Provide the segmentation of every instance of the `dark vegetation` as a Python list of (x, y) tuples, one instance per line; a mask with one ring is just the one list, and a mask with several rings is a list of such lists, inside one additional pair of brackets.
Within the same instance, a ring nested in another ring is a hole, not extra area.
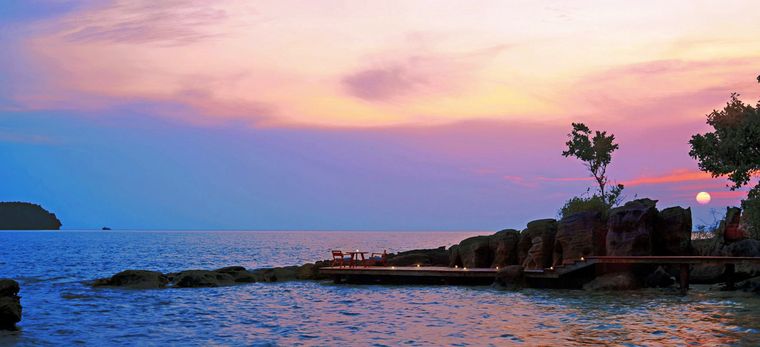
[(609, 181), (606, 171), (612, 159), (612, 153), (620, 147), (615, 142), (614, 134), (607, 135), (607, 131), (593, 131), (582, 123), (572, 123), (572, 131), (567, 136), (571, 138), (566, 143), (567, 149), (561, 153), (566, 157), (575, 157), (582, 161), (597, 184), (598, 190), (592, 193), (590, 187), (584, 195), (570, 198), (560, 210), (560, 218), (580, 212), (600, 212), (605, 219), (611, 208), (618, 205), (622, 200), (621, 196), (624, 186), (619, 184), (608, 187)]
[[(760, 172), (760, 101), (754, 106), (741, 101), (738, 94), (734, 93), (724, 108), (720, 110), (715, 110), (707, 115), (707, 123), (715, 130), (704, 134), (695, 134), (689, 142), (691, 146), (690, 155), (698, 161), (699, 168), (715, 177), (726, 176), (731, 183), (729, 189), (734, 190), (750, 184), (752, 177)], [(760, 238), (760, 182), (749, 190), (747, 198), (741, 202), (748, 231), (753, 238)]]

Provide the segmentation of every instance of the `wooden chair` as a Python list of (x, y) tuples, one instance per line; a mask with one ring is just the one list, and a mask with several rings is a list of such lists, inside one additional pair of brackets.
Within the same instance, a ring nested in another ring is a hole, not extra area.
[(349, 257), (339, 250), (333, 250), (331, 251), (333, 259), (332, 262), (331, 266), (345, 266), (345, 261), (350, 261), (350, 257)]
[(386, 266), (387, 252), (388, 251), (384, 250), (383, 253), (371, 253), (369, 259), (367, 260), (373, 263), (372, 265), (379, 265)]

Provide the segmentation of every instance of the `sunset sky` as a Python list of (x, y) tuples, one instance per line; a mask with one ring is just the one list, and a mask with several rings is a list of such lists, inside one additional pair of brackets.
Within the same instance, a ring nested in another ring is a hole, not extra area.
[[(66, 228), (272, 229), (479, 230), (522, 227), (531, 219), (554, 217), (564, 201), (593, 185), (580, 161), (560, 156), (572, 121), (614, 133), (620, 145), (609, 170), (612, 179), (627, 186), (625, 196), (659, 199), (659, 206), (693, 206), (694, 224), (713, 221), (709, 210), (737, 204), (746, 192), (727, 190), (725, 180), (699, 172), (695, 161), (688, 156), (690, 135), (708, 130), (704, 115), (724, 105), (733, 91), (752, 104), (760, 98), (760, 2), (754, 1), (366, 1), (140, 1), (9, 0), (0, 5), (0, 201), (35, 201), (57, 214)], [(697, 205), (695, 195), (704, 190), (714, 197), (709, 205)]]

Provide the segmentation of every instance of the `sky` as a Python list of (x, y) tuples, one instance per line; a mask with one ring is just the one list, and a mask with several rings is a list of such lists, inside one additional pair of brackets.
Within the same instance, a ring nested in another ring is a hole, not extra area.
[[(109, 1), (5, 0), (0, 7), (0, 201), (35, 201), (58, 215), (65, 228), (331, 230), (492, 230), (524, 227), (529, 220), (556, 217), (563, 202), (594, 185), (581, 162), (561, 156), (572, 121), (615, 134), (619, 147), (608, 170), (611, 180), (626, 185), (625, 198), (655, 198), (660, 208), (678, 205), (693, 208), (694, 225), (707, 223), (746, 196), (746, 190), (729, 191), (726, 180), (702, 173), (688, 153), (690, 135), (709, 131), (704, 115), (725, 105), (733, 91), (750, 104), (760, 99), (760, 40), (760, 4), (756, 1), (479, 1), (420, 0), (378, 1), (259, 1), (229, 0)], [(695, 195), (704, 190), (713, 196), (708, 205), (696, 204)]]

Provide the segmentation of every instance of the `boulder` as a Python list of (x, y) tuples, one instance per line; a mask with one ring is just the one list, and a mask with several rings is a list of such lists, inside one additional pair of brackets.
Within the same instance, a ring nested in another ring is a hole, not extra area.
[(136, 289), (155, 289), (165, 287), (169, 281), (167, 277), (160, 272), (143, 270), (126, 270), (113, 275), (111, 278), (99, 279), (94, 282), (92, 286), (109, 286), (122, 287)]
[(447, 266), (449, 263), (449, 252), (445, 251), (445, 247), (441, 247), (434, 249), (421, 249), (402, 252), (395, 254), (389, 254), (386, 260), (386, 264), (390, 266), (413, 266), (417, 265), (426, 266)]
[(474, 268), (481, 268), (490, 267), (490, 265), (493, 260), (493, 253), (490, 247), (490, 236), (475, 236), (461, 241), (456, 247), (452, 247), (451, 251), (453, 255), (450, 259), (454, 262), (449, 266), (458, 266)]
[(742, 228), (740, 228), (741, 222), (741, 209), (737, 207), (728, 207), (724, 220), (721, 221), (717, 231), (718, 235), (723, 235), (723, 238), (726, 243), (730, 243), (747, 238), (747, 236)]
[(457, 266), (475, 268), (502, 267), (508, 265), (513, 265), (517, 263), (517, 246), (519, 239), (519, 232), (511, 229), (505, 229), (492, 235), (471, 237), (462, 241), (457, 245), (453, 246), (449, 249), (449, 267)]
[(545, 255), (544, 250), (545, 248), (543, 239), (538, 236), (532, 240), (531, 247), (528, 251), (528, 253), (522, 265), (526, 269), (532, 270), (537, 269), (542, 269), (546, 268)]
[(646, 277), (645, 282), (645, 287), (658, 288), (666, 288), (671, 286), (676, 283), (676, 279), (661, 266), (653, 272)]
[(174, 287), (183, 288), (208, 287), (216, 287), (220, 286), (231, 285), (235, 283), (235, 280), (231, 274), (205, 270), (188, 270), (177, 273), (173, 278)]
[(580, 212), (564, 217), (559, 223), (554, 242), (552, 266), (556, 266), (564, 264), (571, 264), (583, 257), (591, 255), (605, 255), (605, 238), (607, 230), (606, 225), (603, 221), (601, 213), (597, 212)]
[(747, 292), (752, 292), (760, 294), (760, 276), (756, 277), (750, 278), (737, 284), (736, 288), (739, 289), (743, 290)]
[(288, 266), (286, 267), (267, 268), (254, 270), (253, 272), (258, 282), (279, 282), (286, 281), (295, 280), (299, 279), (299, 272), (307, 270), (301, 270), (299, 266)]
[(628, 290), (637, 289), (641, 287), (638, 279), (630, 272), (619, 272), (617, 273), (611, 273), (602, 275), (587, 283), (583, 287), (584, 290), (594, 291), (611, 290)]
[(239, 266), (230, 266), (214, 270), (214, 271), (218, 273), (226, 274), (231, 275), (235, 283), (252, 283), (256, 282), (256, 276), (252, 273), (248, 271), (245, 267)]
[(760, 240), (750, 239), (745, 239), (732, 243), (727, 246), (723, 248), (724, 255), (728, 256), (737, 257), (760, 257)]
[(496, 276), (495, 283), (503, 287), (510, 289), (519, 289), (525, 286), (523, 274), (523, 270), (522, 266), (518, 265), (508, 265), (498, 270)]
[(644, 256), (652, 254), (652, 238), (658, 217), (658, 212), (656, 208), (656, 200), (646, 199), (640, 199), (628, 202), (623, 206), (612, 209), (609, 213), (608, 228), (608, 232), (606, 238), (606, 251), (608, 256)]
[(0, 279), (0, 330), (16, 330), (15, 324), (21, 320), (22, 316), (22, 308), (20, 302), (20, 297), (17, 295), (20, 289), (19, 285), (16, 281), (8, 279)]
[[(760, 240), (750, 239), (742, 239), (744, 240), (737, 241), (728, 245), (723, 248), (723, 255), (737, 257), (760, 257)], [(735, 265), (735, 278), (738, 279), (760, 276), (760, 264), (754, 263), (741, 263)]]
[(519, 241), (519, 231), (511, 229), (507, 229), (498, 232), (491, 237), (490, 243), (490, 247), (494, 252), (493, 260), (490, 267), (497, 267), (502, 268), (511, 265), (518, 264), (518, 259), (517, 248)]
[(654, 255), (672, 256), (684, 256), (692, 254), (691, 244), (692, 224), (692, 217), (690, 208), (671, 207), (660, 211), (652, 238), (653, 252)]
[[(530, 262), (536, 264), (537, 267), (542, 268), (549, 267), (552, 261), (553, 255), (553, 248), (555, 237), (557, 230), (557, 221), (553, 219), (542, 219), (529, 222), (526, 229), (522, 231), (518, 245), (518, 263), (524, 265), (528, 259), (527, 259), (532, 250), (533, 259), (530, 259)], [(538, 242), (540, 242), (540, 247), (535, 245)]]

